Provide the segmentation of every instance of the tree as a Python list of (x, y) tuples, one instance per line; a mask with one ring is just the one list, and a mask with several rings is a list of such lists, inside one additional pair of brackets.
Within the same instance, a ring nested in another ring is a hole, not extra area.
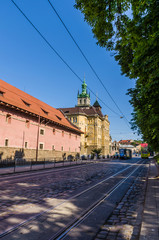
[(100, 155), (102, 150), (101, 148), (96, 148), (92, 150), (91, 153), (93, 156), (93, 158), (96, 154), (98, 159)]
[(130, 103), (131, 103), (134, 109), (133, 117), (131, 122), (132, 124), (132, 129), (136, 130), (143, 135), (143, 139), (149, 143), (155, 151), (159, 151), (159, 70), (159, 0), (100, 0), (76, 0), (76, 5), (74, 6), (84, 14), (85, 21), (87, 21), (91, 27), (95, 38), (97, 39), (97, 44), (113, 52), (115, 59), (121, 67), (121, 73), (130, 78), (136, 80), (136, 84), (134, 89), (129, 89), (128, 93), (131, 97)]

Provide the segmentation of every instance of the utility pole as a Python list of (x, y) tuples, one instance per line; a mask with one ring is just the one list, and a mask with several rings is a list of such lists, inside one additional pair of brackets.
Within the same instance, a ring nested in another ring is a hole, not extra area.
[(37, 163), (38, 156), (38, 152), (39, 138), (39, 133), (40, 119), (40, 114), (38, 117), (38, 126), (37, 135), (37, 139), (36, 152), (36, 161)]

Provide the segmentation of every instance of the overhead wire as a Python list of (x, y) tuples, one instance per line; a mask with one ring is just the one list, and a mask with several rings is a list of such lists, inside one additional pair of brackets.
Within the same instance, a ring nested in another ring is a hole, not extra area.
[[(40, 36), (46, 43), (54, 52), (61, 60), (70, 70), (83, 84), (83, 81), (74, 70), (70, 66), (61, 56), (55, 49), (52, 45), (44, 36), (31, 21), (20, 8), (14, 1), (15, 0), (11, 0), (11, 1), (14, 5), (20, 12), (31, 25), (36, 31)], [(120, 116), (120, 114), (119, 114), (108, 106), (103, 100), (98, 97), (98, 98), (103, 104), (104, 105), (111, 111), (117, 115)], [(97, 95), (88, 87), (89, 91), (95, 96)]]
[[(50, 0), (48, 0), (49, 3), (51, 7), (63, 25), (69, 35), (84, 58), (97, 78), (109, 96), (121, 114), (122, 114), (121, 119), (123, 115), (123, 117), (128, 123), (129, 124), (129, 122), (126, 117), (121, 110), (118, 105), (113, 98), (105, 86), (103, 82), (100, 78), (95, 70), (86, 56), (73, 36), (64, 22), (57, 11), (53, 5)], [(130, 127), (128, 124), (129, 129)]]

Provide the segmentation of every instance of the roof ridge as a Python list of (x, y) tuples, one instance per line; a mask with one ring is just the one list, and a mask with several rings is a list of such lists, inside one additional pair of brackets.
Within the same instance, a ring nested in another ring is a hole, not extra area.
[[(38, 101), (39, 102), (41, 102), (47, 105), (47, 107), (51, 108), (49, 107), (56, 109), (57, 111), (57, 109), (44, 102), (37, 98), (27, 93), (22, 90), (15, 87), (7, 83), (7, 84), (16, 89), (19, 91), (23, 92), (23, 93), (29, 97), (30, 97)], [(8, 91), (9, 91), (14, 94), (15, 94), (21, 98), (24, 98), (28, 100), (26, 101), (31, 101), (33, 103), (37, 104), (41, 106), (41, 104), (29, 99), (25, 96), (23, 96), (20, 94), (18, 94), (11, 90), (3, 86), (1, 87), (3, 88)], [(4, 81), (2, 80), (0, 79), (0, 81)]]

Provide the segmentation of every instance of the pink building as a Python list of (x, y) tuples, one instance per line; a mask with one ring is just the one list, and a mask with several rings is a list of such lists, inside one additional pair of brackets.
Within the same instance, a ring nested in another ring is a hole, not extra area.
[(80, 152), (80, 136), (82, 132), (75, 126), (68, 121), (60, 111), (35, 98), (28, 94), (1, 80), (0, 81), (0, 159), (11, 158), (15, 157), (16, 154), (21, 154), (21, 156), (23, 152), (23, 157), (28, 158), (45, 157), (56, 158), (60, 158), (65, 152), (66, 156), (71, 155), (75, 155)]

